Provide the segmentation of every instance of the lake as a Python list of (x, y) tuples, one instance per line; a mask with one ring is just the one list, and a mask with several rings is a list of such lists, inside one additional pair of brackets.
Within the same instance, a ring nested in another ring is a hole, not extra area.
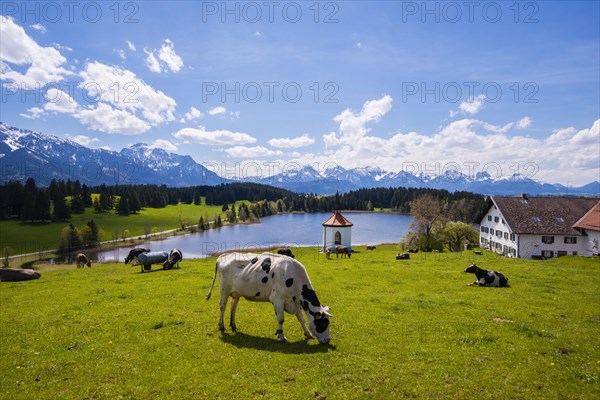
[[(159, 251), (177, 248), (181, 250), (185, 258), (202, 258), (209, 257), (213, 252), (249, 248), (311, 246), (322, 246), (323, 230), (322, 224), (332, 213), (302, 213), (300, 214), (280, 214), (262, 218), (259, 223), (230, 225), (217, 229), (177, 236), (172, 236), (162, 240), (150, 240), (136, 247), (148, 247), (153, 251)], [(405, 215), (386, 213), (347, 212), (343, 215), (354, 224), (352, 228), (352, 245), (375, 244), (397, 242), (405, 235), (412, 217)], [(95, 253), (91, 251), (87, 252), (93, 260), (108, 262), (122, 262), (131, 248), (124, 248)]]

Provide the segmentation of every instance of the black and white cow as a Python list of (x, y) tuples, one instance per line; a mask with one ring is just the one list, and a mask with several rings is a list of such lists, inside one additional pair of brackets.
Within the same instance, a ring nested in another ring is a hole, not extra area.
[(32, 280), (39, 279), (41, 276), (41, 274), (31, 269), (18, 269), (0, 268), (0, 282), (12, 282)]
[(176, 266), (178, 269), (179, 267), (179, 263), (182, 259), (182, 254), (180, 250), (176, 248), (175, 248), (169, 253), (169, 258), (165, 261), (163, 265), (163, 269), (167, 269), (165, 270), (171, 269)]
[(285, 255), (291, 257), (291, 258), (295, 258), (294, 254), (292, 252), (289, 248), (282, 248), (278, 250), (277, 253), (281, 255)]
[[(235, 315), (237, 306), (240, 296), (252, 301), (266, 302), (270, 301), (274, 307), (279, 326), (276, 334), (281, 342), (287, 342), (283, 332), (284, 311), (296, 316), (307, 339), (316, 338), (322, 344), (328, 344), (330, 340), (329, 327), (329, 319), (331, 315), (328, 307), (321, 305), (313, 288), (305, 268), (300, 262), (289, 257), (270, 253), (264, 253), (260, 255), (249, 253), (228, 253), (220, 256), (217, 260), (213, 280), (206, 299), (210, 298), (218, 271), (220, 282), (220, 309), (219, 330), (224, 331), (224, 315), (229, 296), (232, 298), (231, 305), (230, 327), (236, 332)], [(309, 330), (305, 324), (303, 309), (308, 318)]]
[(487, 270), (477, 267), (475, 263), (474, 263), (463, 271), (466, 273), (472, 273), (476, 275), (477, 281), (466, 285), (469, 286), (473, 285), (480, 286), (506, 287), (508, 287), (508, 279), (501, 273)]
[(129, 251), (129, 253), (125, 259), (124, 263), (127, 264), (131, 262), (135, 258), (141, 254), (144, 253), (149, 253), (151, 249), (145, 248), (135, 248)]
[(91, 263), (88, 259), (86, 255), (82, 253), (78, 253), (76, 256), (75, 261), (76, 259), (77, 268), (81, 268), (87, 265), (89, 267), (91, 267)]

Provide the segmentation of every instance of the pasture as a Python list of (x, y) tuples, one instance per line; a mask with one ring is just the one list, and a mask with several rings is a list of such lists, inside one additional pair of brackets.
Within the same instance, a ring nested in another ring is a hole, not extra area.
[[(205, 205), (205, 198), (202, 198), (202, 205), (191, 204), (169, 205), (164, 208), (145, 208), (138, 213), (125, 216), (118, 216), (114, 211), (97, 214), (91, 208), (87, 208), (83, 214), (73, 214), (71, 220), (66, 222), (23, 222), (15, 219), (5, 220), (0, 220), (0, 249), (7, 247), (11, 248), (10, 254), (22, 254), (53, 249), (57, 248), (62, 229), (70, 223), (79, 228), (93, 218), (102, 234), (101, 241), (107, 241), (116, 238), (144, 236), (146, 231), (153, 232), (179, 228), (181, 220), (186, 226), (197, 225), (200, 217), (212, 219), (216, 215), (224, 216), (219, 205)], [(237, 201), (235, 207), (239, 207), (241, 201)]]
[[(240, 301), (237, 314), (238, 333), (218, 332), (218, 289), (209, 302), (204, 299), (213, 276), (215, 259), (182, 261), (181, 269), (141, 274), (138, 267), (110, 264), (81, 269), (43, 270), (39, 281), (0, 284), (0, 399), (46, 399), (69, 398), (94, 399), (396, 399), (403, 398), (550, 399), (554, 398), (589, 399), (600, 398), (600, 264), (597, 259), (567, 257), (546, 261), (503, 259), (488, 253), (476, 257), (473, 252), (411, 255), (411, 260), (394, 260), (398, 249), (390, 244), (368, 252), (361, 246), (351, 259), (327, 259), (314, 248), (293, 249), (298, 259), (305, 265), (321, 302), (332, 309), (330, 345), (306, 342), (296, 318), (286, 313), (285, 332), (290, 343), (278, 343), (275, 334), (277, 325), (271, 304)], [(476, 277), (462, 272), (475, 259), (480, 267), (500, 271), (508, 277), (510, 288), (467, 287)]]

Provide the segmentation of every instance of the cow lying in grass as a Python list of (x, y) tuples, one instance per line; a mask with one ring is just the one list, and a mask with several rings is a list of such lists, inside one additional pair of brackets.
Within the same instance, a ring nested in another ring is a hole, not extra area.
[(501, 273), (482, 269), (478, 267), (474, 263), (463, 271), (466, 273), (474, 273), (477, 279), (475, 282), (466, 285), (469, 286), (474, 285), (478, 286), (505, 287), (509, 286), (508, 283), (508, 279)]
[(41, 275), (37, 272), (31, 269), (18, 269), (0, 268), (0, 282), (12, 282), (32, 280), (39, 279)]
[[(220, 309), (219, 330), (224, 331), (224, 315), (229, 296), (232, 298), (231, 307), (230, 325), (233, 331), (237, 330), (235, 322), (235, 315), (238, 302), (241, 296), (251, 301), (265, 302), (270, 301), (274, 307), (279, 326), (276, 334), (281, 342), (288, 341), (283, 333), (284, 311), (296, 316), (307, 339), (316, 337), (321, 344), (328, 344), (330, 340), (329, 327), (329, 308), (321, 305), (313, 288), (304, 266), (298, 261), (287, 256), (268, 253), (264, 253), (260, 255), (249, 253), (229, 253), (218, 256), (212, 283), (206, 299), (210, 298), (218, 272), (220, 283)], [(308, 318), (309, 330), (305, 324), (303, 310)]]

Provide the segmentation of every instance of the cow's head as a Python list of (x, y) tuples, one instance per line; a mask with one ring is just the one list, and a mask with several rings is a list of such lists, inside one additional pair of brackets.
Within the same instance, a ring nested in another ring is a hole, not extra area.
[(477, 264), (474, 263), (464, 270), (465, 273), (475, 273), (481, 269), (475, 265)]
[(309, 327), (311, 332), (321, 344), (328, 344), (330, 341), (329, 325), (330, 323), (329, 319), (333, 316), (329, 312), (329, 307), (321, 305), (314, 291), (306, 285), (303, 285), (302, 290), (302, 297), (301, 304), (308, 317)]

